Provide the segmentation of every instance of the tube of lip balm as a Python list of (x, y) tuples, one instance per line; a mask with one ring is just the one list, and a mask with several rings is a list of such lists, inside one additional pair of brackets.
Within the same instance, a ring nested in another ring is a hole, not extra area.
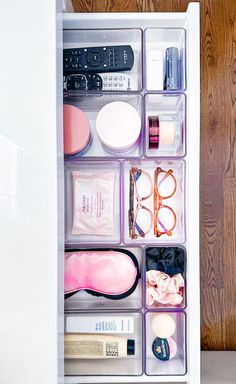
[(86, 334), (73, 334), (67, 333), (64, 337), (64, 353), (65, 359), (95, 359), (116, 358), (120, 358), (135, 354), (135, 340), (122, 337), (116, 337), (108, 335)]

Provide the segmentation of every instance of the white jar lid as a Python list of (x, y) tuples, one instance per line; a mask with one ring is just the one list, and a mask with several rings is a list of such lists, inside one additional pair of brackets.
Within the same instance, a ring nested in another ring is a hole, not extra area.
[(140, 135), (141, 129), (141, 120), (140, 116), (138, 112), (133, 106), (126, 102), (120, 101), (116, 101), (107, 104), (100, 110), (97, 116), (96, 123), (96, 127), (98, 135), (103, 144), (109, 149), (117, 151), (121, 151), (130, 149), (137, 141)]

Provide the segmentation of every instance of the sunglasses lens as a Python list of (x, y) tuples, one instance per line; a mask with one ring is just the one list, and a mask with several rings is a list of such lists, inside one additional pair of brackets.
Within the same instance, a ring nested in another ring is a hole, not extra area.
[(152, 193), (152, 186), (151, 181), (148, 175), (144, 172), (136, 172), (134, 176), (134, 177), (136, 184), (137, 191), (140, 198), (144, 198), (148, 196)]
[(170, 174), (165, 172), (160, 172), (157, 178), (157, 184), (159, 195), (164, 198), (172, 195), (173, 193), (174, 195), (176, 184), (175, 186), (175, 181), (174, 177)]
[(171, 231), (174, 229), (176, 222), (175, 216), (171, 209), (170, 209), (166, 207), (161, 207), (158, 212), (157, 223), (157, 227), (159, 232), (166, 232)]
[(152, 213), (147, 210), (142, 208), (138, 210), (136, 220), (134, 224), (135, 229), (135, 233), (139, 236), (143, 236), (141, 235), (144, 234), (148, 233), (151, 227), (152, 223)]

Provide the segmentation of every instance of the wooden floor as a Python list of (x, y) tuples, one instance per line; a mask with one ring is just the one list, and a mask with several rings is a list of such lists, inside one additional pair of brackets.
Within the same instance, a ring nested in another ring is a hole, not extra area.
[[(201, 278), (202, 348), (208, 350), (236, 349), (236, 0), (200, 0), (201, 8)], [(149, 11), (186, 11), (189, 0), (73, 0), (74, 7), (76, 12), (108, 12)]]

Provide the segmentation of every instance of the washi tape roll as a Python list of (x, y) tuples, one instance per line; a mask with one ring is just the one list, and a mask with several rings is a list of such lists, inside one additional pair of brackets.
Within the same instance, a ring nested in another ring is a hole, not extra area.
[(159, 123), (160, 127), (159, 132), (159, 144), (161, 148), (174, 145), (175, 137), (176, 123), (175, 121), (171, 121), (161, 120), (160, 118)]
[(149, 149), (157, 149), (161, 151), (164, 150), (175, 149), (179, 147), (181, 140), (181, 133), (179, 116), (176, 114), (159, 114), (161, 115), (148, 116)]
[(150, 116), (148, 117), (149, 127), (149, 149), (154, 148), (158, 149), (159, 145), (159, 120), (158, 116)]

